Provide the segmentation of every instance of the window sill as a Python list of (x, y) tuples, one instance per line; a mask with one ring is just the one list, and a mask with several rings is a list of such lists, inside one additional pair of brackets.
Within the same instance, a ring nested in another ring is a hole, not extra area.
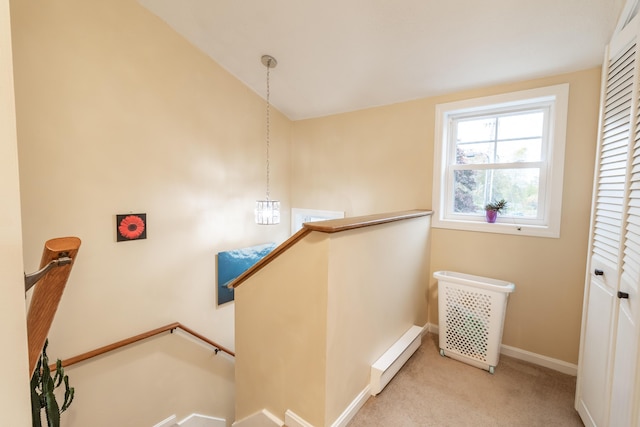
[(551, 227), (519, 224), (512, 222), (508, 219), (499, 220), (495, 223), (490, 223), (477, 221), (441, 220), (434, 217), (433, 219), (432, 228), (436, 228), (457, 230), (503, 234), (538, 237), (553, 238), (560, 238), (559, 230), (555, 230)]

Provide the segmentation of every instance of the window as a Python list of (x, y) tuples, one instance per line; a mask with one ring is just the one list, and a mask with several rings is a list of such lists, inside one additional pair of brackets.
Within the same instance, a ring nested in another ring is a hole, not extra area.
[(291, 234), (295, 234), (299, 230), (300, 230), (305, 222), (311, 222), (344, 218), (346, 214), (342, 211), (315, 210), (298, 208), (292, 208)]
[[(513, 234), (554, 237), (559, 237), (560, 231), (564, 153), (568, 96), (568, 84), (437, 105), (434, 166), (433, 227)], [(487, 203), (505, 198), (508, 203), (507, 210), (499, 215), (496, 224), (486, 223), (484, 207)]]

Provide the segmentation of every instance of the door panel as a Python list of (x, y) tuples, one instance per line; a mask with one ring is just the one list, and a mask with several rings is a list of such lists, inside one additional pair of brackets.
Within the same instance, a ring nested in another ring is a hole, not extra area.
[(612, 329), (614, 328), (613, 318), (615, 301), (613, 290), (593, 275), (589, 289), (585, 334), (583, 338), (583, 354), (580, 372), (581, 372), (579, 396), (577, 408), (586, 426), (604, 426), (607, 414), (608, 392), (608, 367), (610, 363)]
[(628, 301), (622, 301), (620, 305), (620, 314), (617, 327), (617, 335), (615, 347), (615, 352), (611, 401), (611, 409), (610, 426), (627, 426), (632, 425), (634, 387), (635, 385), (635, 371), (637, 363), (637, 341), (638, 331), (634, 316), (629, 310), (629, 306)]

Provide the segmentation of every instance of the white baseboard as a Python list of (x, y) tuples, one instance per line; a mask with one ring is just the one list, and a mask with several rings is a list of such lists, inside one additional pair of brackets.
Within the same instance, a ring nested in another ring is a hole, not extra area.
[[(534, 364), (552, 369), (569, 375), (576, 376), (577, 372), (578, 366), (574, 364), (535, 353), (514, 347), (502, 344), (500, 350), (501, 354), (529, 362)], [(438, 325), (432, 324), (428, 324), (425, 327), (430, 333), (439, 334), (439, 329)]]
[(154, 427), (171, 427), (176, 425), (176, 415), (171, 415), (171, 416), (161, 421), (153, 426)]
[(366, 402), (371, 395), (370, 385), (367, 385), (356, 397), (351, 403), (335, 421), (331, 425), (331, 427), (345, 427), (352, 419), (362, 407)]
[(585, 427), (597, 427), (597, 423), (593, 419), (592, 415), (585, 405), (584, 401), (580, 400), (577, 404), (576, 409)]
[(176, 419), (176, 415), (172, 415), (164, 420), (154, 425), (153, 427), (176, 427), (174, 426), (183, 427), (226, 427), (226, 421), (225, 419), (202, 415), (194, 413), (179, 422)]
[[(331, 427), (345, 427), (353, 418), (366, 402), (371, 395), (370, 386), (368, 385), (359, 393), (343, 412), (331, 425)], [(285, 414), (285, 419), (284, 424), (288, 427), (314, 427), (314, 426), (290, 410), (287, 410)]]
[(285, 417), (284, 424), (288, 427), (315, 427), (292, 411), (288, 409), (285, 413)]
[(517, 348), (502, 344), (501, 347), (501, 354), (512, 357), (555, 370), (573, 376), (577, 376), (577, 365), (573, 364), (557, 359), (552, 358)]
[(429, 333), (430, 331), (431, 333), (430, 329), (432, 325), (430, 323), (426, 323), (422, 328), (422, 337), (423, 337)]
[(194, 413), (177, 423), (178, 426), (183, 427), (226, 427), (226, 419), (218, 418)]
[(263, 409), (257, 412), (242, 419), (234, 422), (232, 425), (234, 427), (284, 427), (284, 422), (271, 413), (267, 409)]
[(428, 331), (428, 333), (439, 334), (439, 326), (435, 324), (427, 323), (424, 328), (426, 334)]

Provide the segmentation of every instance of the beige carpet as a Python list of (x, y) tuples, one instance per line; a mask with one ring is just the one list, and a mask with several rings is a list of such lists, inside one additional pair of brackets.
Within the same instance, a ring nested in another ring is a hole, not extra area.
[(576, 378), (559, 372), (502, 355), (494, 375), (461, 362), (439, 355), (438, 335), (429, 334), (424, 337), (421, 346), (397, 375), (378, 396), (371, 397), (350, 423), (348, 427), (368, 427), (383, 426), (387, 427), (434, 426), (527, 426), (584, 426), (573, 407)]

